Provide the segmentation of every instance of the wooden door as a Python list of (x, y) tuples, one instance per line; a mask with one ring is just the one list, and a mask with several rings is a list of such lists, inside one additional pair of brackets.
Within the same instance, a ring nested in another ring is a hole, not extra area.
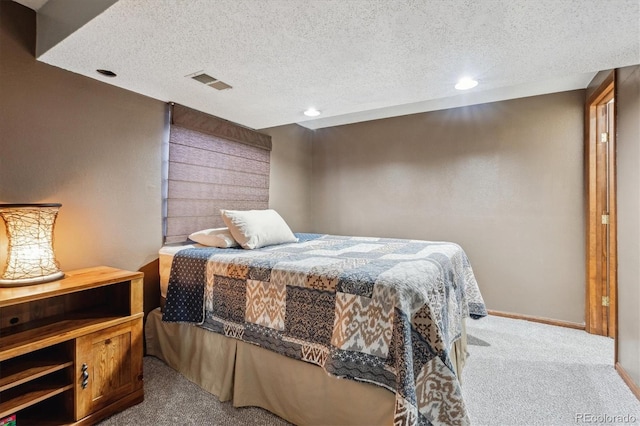
[(585, 141), (587, 200), (587, 279), (585, 321), (587, 332), (613, 337), (616, 335), (616, 315), (617, 253), (616, 222), (615, 121), (614, 77), (612, 73), (587, 101), (586, 112), (587, 128)]
[(142, 388), (142, 320), (135, 320), (124, 324), (108, 328), (76, 339), (75, 385), (76, 403), (76, 421), (103, 408), (129, 394)]

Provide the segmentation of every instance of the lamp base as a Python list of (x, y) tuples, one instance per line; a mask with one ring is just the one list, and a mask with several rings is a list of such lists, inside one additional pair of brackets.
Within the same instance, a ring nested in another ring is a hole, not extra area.
[(11, 279), (0, 279), (0, 287), (10, 287), (17, 286), (38, 284), (60, 279), (64, 277), (64, 272), (60, 271), (45, 276), (31, 277), (33, 278)]

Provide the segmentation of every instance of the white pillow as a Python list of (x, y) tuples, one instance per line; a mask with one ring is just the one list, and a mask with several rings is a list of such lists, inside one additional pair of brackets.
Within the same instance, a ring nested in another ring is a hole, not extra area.
[(203, 245), (221, 248), (225, 248), (238, 247), (239, 245), (232, 236), (227, 227), (222, 228), (216, 228), (203, 230), (195, 232), (189, 235), (189, 239)]
[(275, 210), (269, 209), (267, 210), (250, 210), (246, 211), (226, 210), (221, 210), (222, 219), (228, 227), (234, 239), (245, 249), (254, 249), (270, 245), (297, 242), (298, 240), (284, 220)]

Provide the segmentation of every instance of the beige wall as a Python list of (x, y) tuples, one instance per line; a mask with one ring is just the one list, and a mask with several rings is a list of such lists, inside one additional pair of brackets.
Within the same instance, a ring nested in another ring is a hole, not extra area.
[(640, 387), (640, 217), (640, 65), (617, 70), (616, 93), (617, 123), (617, 168), (618, 258), (618, 361), (634, 381)]
[(259, 130), (272, 136), (272, 144), (270, 176), (269, 207), (279, 212), (294, 232), (310, 232), (312, 224), (311, 217), (311, 163), (312, 131), (297, 125), (290, 125)]
[(316, 130), (313, 141), (313, 229), (317, 232), (454, 241), (462, 245), (469, 256), (489, 309), (584, 323), (584, 285), (583, 120), (584, 91), (580, 90), (413, 115)]
[(1, 1), (0, 9), (0, 203), (62, 202), (55, 231), (55, 249), (62, 269), (67, 270), (102, 264), (136, 270), (155, 259), (162, 240), (161, 215), (161, 149), (165, 104), (161, 102), (38, 62), (34, 57), (36, 13), (14, 2)]

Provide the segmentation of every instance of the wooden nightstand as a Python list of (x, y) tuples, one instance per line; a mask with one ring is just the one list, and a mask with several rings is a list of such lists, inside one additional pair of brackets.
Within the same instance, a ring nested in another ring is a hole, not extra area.
[(97, 267), (68, 272), (63, 279), (42, 284), (20, 287), (0, 288), (0, 418), (17, 413), (17, 424), (62, 424), (85, 425), (92, 424), (118, 411), (141, 402), (144, 398), (142, 368), (143, 344), (143, 274), (106, 267)]

